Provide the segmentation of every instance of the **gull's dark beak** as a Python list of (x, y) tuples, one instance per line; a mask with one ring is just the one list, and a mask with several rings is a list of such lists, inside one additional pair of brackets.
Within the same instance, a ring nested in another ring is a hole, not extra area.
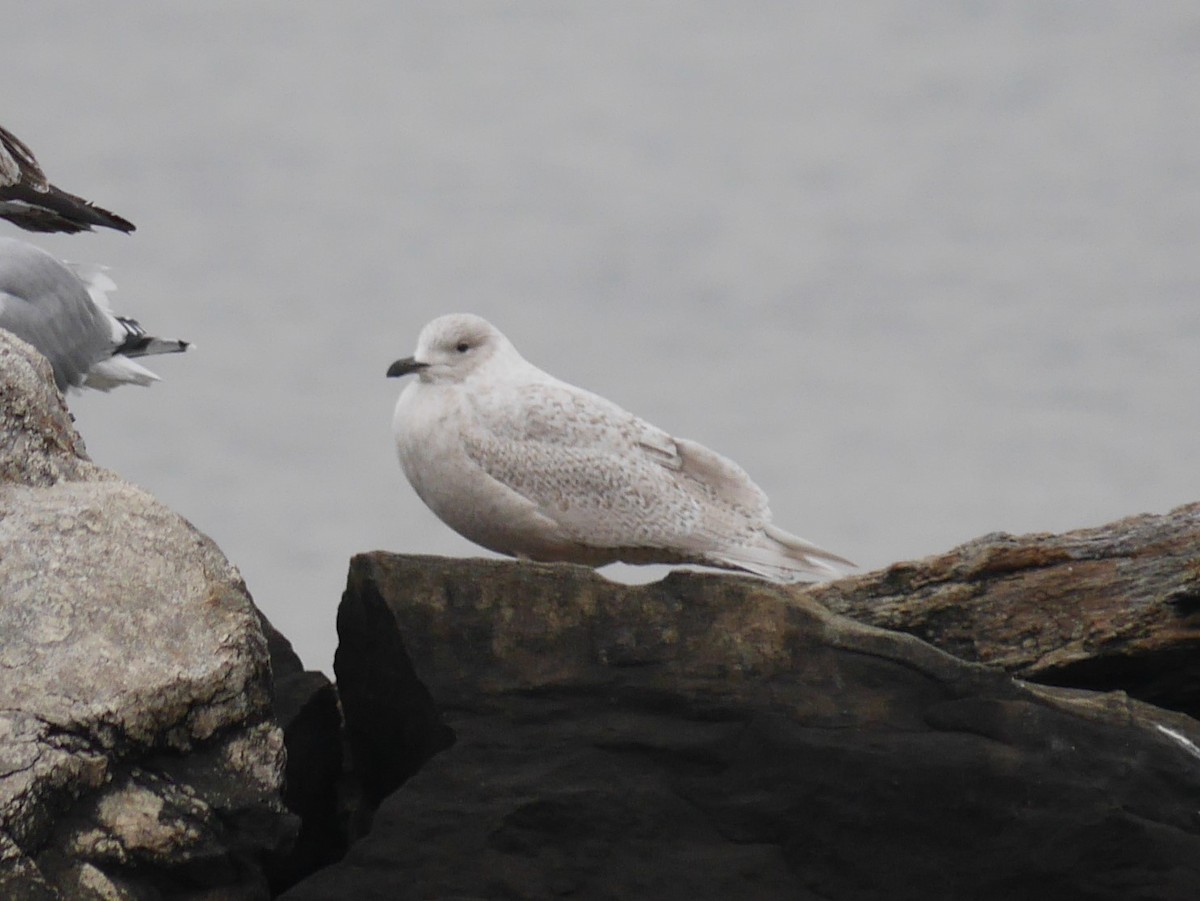
[(402, 376), (421, 371), (428, 368), (429, 364), (416, 361), (413, 357), (408, 357), (396, 361), (389, 366), (386, 374), (389, 378)]

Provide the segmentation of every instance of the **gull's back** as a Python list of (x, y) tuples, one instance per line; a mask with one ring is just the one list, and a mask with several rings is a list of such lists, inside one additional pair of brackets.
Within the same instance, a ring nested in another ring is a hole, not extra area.
[(112, 352), (112, 330), (107, 317), (92, 300), (84, 283), (68, 268), (49, 254), (25, 242), (10, 238), (0, 238), (0, 326), (33, 346), (50, 361), (60, 391), (80, 384), (91, 367)]

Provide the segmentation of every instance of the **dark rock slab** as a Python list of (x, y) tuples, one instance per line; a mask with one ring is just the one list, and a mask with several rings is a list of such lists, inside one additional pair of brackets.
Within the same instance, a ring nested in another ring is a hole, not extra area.
[[(677, 573), (654, 585), (623, 587), (578, 567), (375, 555), (355, 557), (339, 617), (338, 678), (357, 766), (381, 803), (371, 831), (340, 862), (290, 889), (286, 899), (531, 898), (766, 899), (1192, 899), (1200, 897), (1200, 724), (1127, 698), (1028, 685), (990, 668), (958, 660), (909, 635), (879, 630), (827, 612), (806, 592), (738, 577)], [(440, 753), (450, 727), (458, 740)]]
[(877, 626), (909, 632), (963, 659), (983, 662), (1036, 682), (1101, 690), (1120, 690), (1157, 705), (1200, 716), (1200, 504), (1190, 504), (1165, 515), (1138, 515), (1099, 527), (1059, 534), (989, 535), (940, 555), (818, 587), (812, 596), (831, 609)]
[(269, 860), (266, 867), (269, 886), (277, 894), (313, 872), (340, 859), (349, 845), (349, 814), (346, 809), (342, 719), (335, 686), (320, 671), (307, 671), (289, 641), (260, 614), (262, 628), (269, 647), (273, 681), (272, 708), (275, 722), (283, 729), (287, 759), (283, 795), (287, 808), (301, 819), (295, 844)]
[(54, 385), (48, 364), (28, 346), (0, 331), (0, 897), (7, 899), (268, 898), (263, 859), (290, 843), (295, 823), (279, 802), (283, 765), (282, 733), (271, 723), (269, 657), (258, 617), (241, 578), (212, 542), (150, 496), (89, 462)]
[[(349, 584), (338, 612), (339, 645), (333, 666), (338, 680), (355, 788), (351, 829), (353, 838), (368, 833), (374, 812), (380, 802), (420, 768), (434, 754), (453, 744), (454, 734), (442, 721), (427, 688), (418, 678), (405, 651), (403, 640), (374, 581), (355, 579), (356, 569), (352, 562)], [(361, 592), (368, 600), (361, 604), (348, 600)], [(351, 692), (341, 692), (341, 684), (356, 686)]]

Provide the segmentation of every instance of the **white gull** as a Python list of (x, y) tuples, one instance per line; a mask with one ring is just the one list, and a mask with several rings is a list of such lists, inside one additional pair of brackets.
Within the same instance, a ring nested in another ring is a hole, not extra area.
[(598, 395), (560, 381), (527, 362), (500, 331), (478, 316), (454, 313), (434, 320), (421, 331), (414, 356), (393, 362), (387, 376), (416, 375), (396, 403), (393, 428), (402, 469), (420, 498), (444, 522), (467, 539), (499, 553), (541, 561), (563, 561), (599, 566), (614, 562), (696, 564), (745, 571), (782, 582), (835, 577), (853, 563), (773, 526), (765, 494), (736, 463), (694, 442), (674, 437)]

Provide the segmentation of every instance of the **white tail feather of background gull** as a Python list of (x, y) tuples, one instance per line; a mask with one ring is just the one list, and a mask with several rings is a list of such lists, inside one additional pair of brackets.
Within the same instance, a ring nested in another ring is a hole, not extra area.
[(101, 267), (71, 266), (25, 241), (0, 237), (0, 326), (30, 344), (49, 360), (59, 389), (86, 387), (106, 391), (123, 384), (147, 385), (160, 378), (137, 362), (134, 357), (185, 351), (193, 347), (188, 341), (160, 339), (147, 334), (135, 320), (113, 315), (106, 295), (116, 287)]
[(527, 362), (502, 333), (477, 315), (454, 314), (437, 318), (422, 329), (414, 356), (393, 362), (388, 377), (416, 374), (396, 403), (393, 428), (402, 469), (420, 498), (443, 522), (468, 539), (498, 553), (541, 561), (563, 561), (598, 566), (614, 562), (694, 564), (744, 571), (783, 582), (835, 577), (853, 563), (773, 526), (765, 494), (736, 463), (690, 440), (675, 438), (598, 395), (560, 381)]
[(101, 226), (128, 233), (135, 230), (135, 226), (127, 220), (80, 197), (62, 190), (48, 181), (32, 151), (12, 133), (0, 126), (0, 216), (29, 231), (73, 233), (92, 230), (93, 226)]

